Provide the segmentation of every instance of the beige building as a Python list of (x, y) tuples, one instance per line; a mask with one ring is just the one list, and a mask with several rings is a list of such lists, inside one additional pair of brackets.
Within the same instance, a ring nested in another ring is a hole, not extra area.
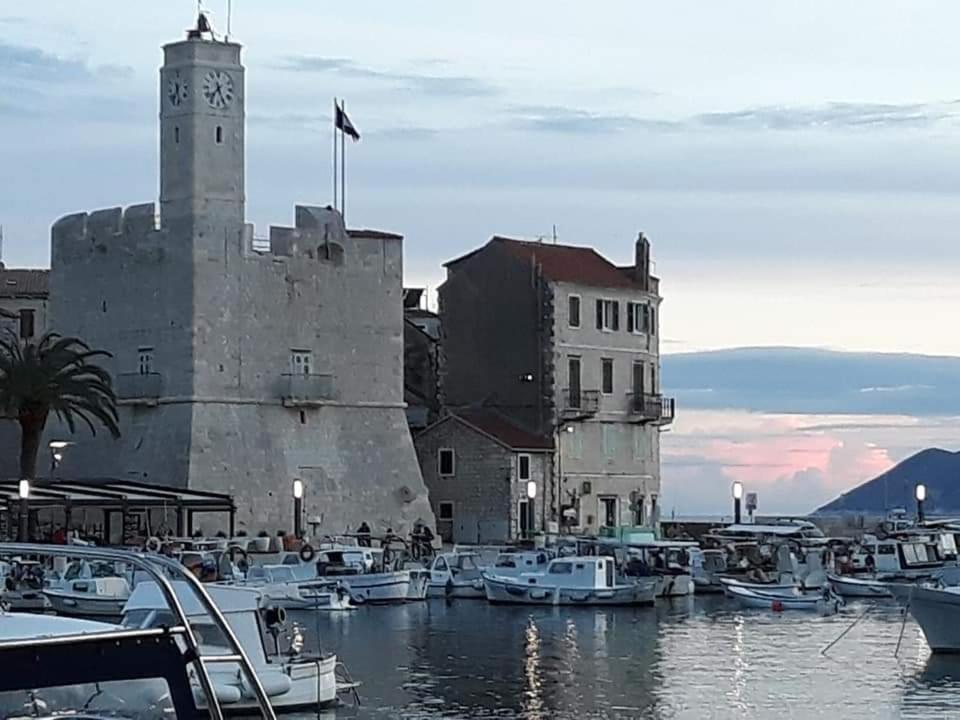
[(495, 237), (480, 249), (447, 264), (448, 278), (440, 289), (440, 313), (444, 330), (443, 388), (447, 405), (454, 409), (481, 405), (505, 415), (529, 431), (557, 439), (547, 491), (548, 518), (593, 533), (605, 526), (656, 524), (660, 491), (660, 429), (674, 420), (674, 401), (661, 395), (659, 348), (659, 280), (650, 274), (650, 244), (641, 233), (635, 244), (633, 264), (618, 267), (589, 247), (554, 245)]
[(48, 283), (49, 271), (40, 269), (8, 269), (0, 262), (0, 329), (10, 329), (23, 339), (39, 338), (48, 328)]

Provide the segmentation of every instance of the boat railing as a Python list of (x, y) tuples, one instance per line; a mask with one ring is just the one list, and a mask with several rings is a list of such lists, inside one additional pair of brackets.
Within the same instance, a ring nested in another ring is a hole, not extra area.
[[(174, 559), (159, 555), (149, 555), (122, 550), (86, 546), (50, 545), (23, 543), (0, 543), (0, 556), (37, 556), (50, 558), (61, 557), (124, 563), (147, 574), (158, 586), (177, 622), (176, 626), (165, 631), (169, 633), (181, 633), (187, 648), (187, 654), (194, 667), (206, 700), (207, 710), (215, 720), (225, 720), (209, 674), (208, 665), (227, 662), (237, 663), (249, 686), (254, 692), (261, 715), (266, 720), (276, 720), (276, 716), (267, 694), (247, 654), (224, 616), (197, 578), (185, 567)], [(183, 581), (194, 594), (202, 607), (221, 632), (229, 645), (230, 653), (222, 655), (203, 655), (199, 641), (173, 585), (170, 577)], [(133, 632), (118, 629), (117, 633)]]

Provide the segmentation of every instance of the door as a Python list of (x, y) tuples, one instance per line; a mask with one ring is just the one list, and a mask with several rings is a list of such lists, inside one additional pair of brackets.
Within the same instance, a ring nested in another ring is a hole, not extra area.
[(568, 369), (569, 395), (568, 399), (569, 407), (574, 408), (581, 408), (581, 359), (578, 357), (568, 357)]
[(606, 587), (610, 588), (614, 587), (615, 583), (614, 574), (614, 564), (612, 560), (608, 559), (605, 563), (605, 567), (606, 575), (605, 577), (606, 581)]
[(600, 503), (600, 519), (604, 527), (615, 527), (618, 525), (617, 518), (617, 497), (603, 497), (599, 499)]
[(530, 517), (529, 510), (529, 501), (525, 499), (519, 501), (518, 505), (519, 523), (519, 538), (528, 538), (530, 533), (529, 521)]
[(644, 390), (644, 363), (639, 361), (635, 361), (632, 366), (632, 385), (635, 407), (639, 407), (643, 400)]

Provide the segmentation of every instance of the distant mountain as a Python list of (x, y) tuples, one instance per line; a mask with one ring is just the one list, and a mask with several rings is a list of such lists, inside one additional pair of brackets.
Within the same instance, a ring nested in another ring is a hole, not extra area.
[(922, 451), (904, 460), (883, 474), (858, 486), (818, 509), (813, 514), (859, 513), (884, 514), (887, 510), (899, 507), (912, 512), (916, 505), (915, 496), (915, 486), (922, 482), (927, 488), (925, 511), (931, 514), (960, 514), (960, 452), (952, 452), (937, 448), (930, 448)]
[(960, 358), (899, 353), (847, 352), (810, 348), (782, 347), (747, 347), (692, 353), (666, 354), (661, 357), (664, 392), (675, 396), (682, 408), (727, 409), (739, 408), (766, 412), (845, 414), (878, 414), (947, 415), (960, 414)]

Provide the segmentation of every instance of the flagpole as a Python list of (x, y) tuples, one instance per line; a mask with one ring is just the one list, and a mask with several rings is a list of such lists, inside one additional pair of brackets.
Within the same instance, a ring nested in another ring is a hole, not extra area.
[(338, 168), (337, 164), (338, 160), (337, 155), (337, 100), (335, 96), (333, 101), (334, 107), (332, 120), (333, 152), (333, 205), (334, 209), (338, 209)]
[[(341, 129), (341, 207), (341, 214), (346, 224), (346, 187), (345, 183), (346, 173), (346, 149), (345, 141), (346, 133), (345, 129)], [(344, 120), (346, 123), (345, 100), (341, 100), (341, 109), (343, 113)]]

